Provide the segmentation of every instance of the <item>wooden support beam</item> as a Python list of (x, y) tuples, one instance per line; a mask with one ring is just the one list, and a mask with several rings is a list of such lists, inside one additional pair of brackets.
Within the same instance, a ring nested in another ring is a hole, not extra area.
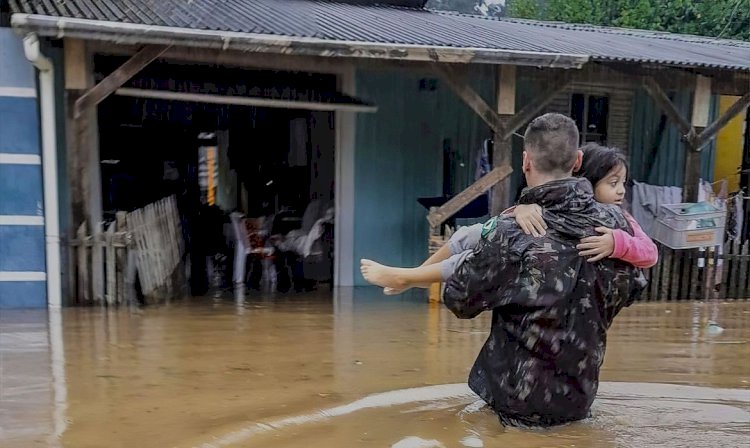
[(470, 186), (444, 204), (439, 208), (430, 212), (427, 218), (431, 227), (436, 228), (472, 201), (487, 191), (493, 186), (507, 177), (513, 172), (512, 168), (506, 165), (495, 168), (487, 174), (479, 179)]
[(711, 97), (711, 79), (703, 76), (695, 75), (693, 94), (693, 105), (690, 124), (690, 132), (684, 136), (686, 147), (683, 186), (683, 200), (686, 202), (692, 202), (697, 201), (698, 195), (699, 181), (701, 177), (702, 159), (698, 142), (698, 133), (706, 127), (708, 123), (710, 113)]
[[(517, 66), (504, 65), (497, 68), (497, 78), (496, 87), (497, 99), (496, 106), (505, 126), (508, 121), (515, 113), (516, 102)], [(510, 178), (506, 177), (492, 188), (489, 213), (493, 216), (500, 214), (510, 203)], [(492, 161), (492, 167), (511, 166), (512, 144), (512, 137), (502, 139), (502, 135), (495, 134)]]
[(698, 137), (697, 142), (698, 149), (706, 145), (709, 141), (717, 135), (720, 130), (724, 127), (736, 116), (750, 106), (750, 92), (748, 92), (734, 103), (724, 114), (704, 129)]
[(123, 64), (105, 78), (99, 83), (84, 93), (75, 103), (75, 118), (79, 118), (86, 109), (96, 106), (149, 64), (165, 52), (170, 47), (166, 46), (146, 46), (139, 51)]
[(501, 118), (497, 112), (471, 87), (465, 70), (459, 70), (447, 64), (434, 64), (433, 69), (454, 91), (473, 111), (479, 115), (496, 134), (503, 134), (504, 128)]
[[(70, 228), (75, 229), (85, 222), (91, 235), (95, 234), (102, 220), (102, 201), (98, 130), (96, 109), (92, 107), (83, 110), (81, 115), (75, 117), (76, 104), (83, 92), (94, 86), (92, 56), (88, 46), (79, 41), (65, 41), (66, 86), (71, 87), (67, 91), (66, 124), (68, 144), (68, 175), (70, 182), (71, 216), (72, 222)], [(92, 298), (98, 301), (104, 300), (104, 265), (103, 252), (95, 248), (91, 252), (91, 265), (85, 268), (91, 270), (86, 274), (91, 276)]]
[(502, 65), (498, 67), (499, 73), (497, 88), (497, 112), (501, 115), (514, 115), (516, 111), (516, 96), (517, 74), (517, 67), (512, 65)]
[(682, 135), (687, 138), (692, 135), (695, 135), (692, 125), (683, 117), (658, 83), (651, 77), (645, 77), (643, 81), (643, 87), (655, 102), (659, 108), (661, 108), (665, 114), (677, 127)]
[(554, 99), (555, 95), (568, 86), (572, 80), (570, 73), (565, 72), (557, 79), (550, 84), (549, 87), (536, 97), (515, 115), (506, 122), (503, 132), (499, 133), (500, 139), (503, 140), (510, 138), (517, 130), (530, 121), (548, 104)]
[(711, 78), (698, 75), (697, 74), (694, 92), (693, 107), (691, 119), (692, 126), (698, 128), (704, 128), (708, 125), (711, 103)]
[(87, 80), (89, 65), (86, 59), (87, 55), (85, 42), (81, 40), (65, 38), (64, 43), (64, 69), (65, 89), (70, 90), (85, 90), (87, 87)]
[(128, 88), (120, 88), (115, 91), (116, 95), (140, 98), (148, 98), (225, 105), (235, 105), (302, 110), (353, 112), (372, 113), (377, 112), (377, 106), (366, 104), (335, 102), (298, 101), (294, 99), (276, 99), (231, 95), (219, 95), (196, 93), (178, 92), (163, 90)]

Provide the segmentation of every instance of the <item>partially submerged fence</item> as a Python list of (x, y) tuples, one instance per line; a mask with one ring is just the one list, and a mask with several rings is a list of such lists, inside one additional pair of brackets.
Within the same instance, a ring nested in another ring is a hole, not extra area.
[(750, 298), (750, 241), (740, 243), (729, 242), (720, 249), (716, 247), (703, 249), (673, 250), (660, 246), (659, 264), (647, 271), (649, 285), (641, 299), (648, 301), (664, 300), (668, 301), (683, 300), (698, 300), (717, 299), (726, 300)]
[[(71, 254), (70, 297), (75, 298), (75, 304), (100, 304), (115, 305), (128, 303), (136, 297), (136, 281), (145, 301), (157, 301), (172, 297), (177, 294), (185, 283), (181, 268), (185, 248), (183, 242), (178, 210), (175, 197), (171, 196), (129, 213), (118, 212), (115, 221), (107, 225), (106, 230), (101, 226), (91, 235), (87, 222), (82, 223), (77, 232), (76, 238), (70, 242)], [(100, 259), (103, 264), (103, 281), (99, 281), (94, 272)]]

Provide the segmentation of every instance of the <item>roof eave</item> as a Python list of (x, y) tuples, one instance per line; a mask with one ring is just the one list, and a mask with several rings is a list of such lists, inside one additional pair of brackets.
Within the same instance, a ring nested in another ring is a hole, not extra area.
[(357, 58), (449, 63), (508, 64), (526, 66), (571, 69), (579, 69), (589, 61), (589, 56), (581, 54), (566, 54), (487, 49), (372, 42), (330, 40), (314, 38), (204, 30), (61, 17), (15, 13), (11, 19), (13, 28), (22, 33), (36, 33), (41, 36), (56, 38), (73, 38), (131, 45), (144, 44), (153, 44), (247, 52), (313, 56)]

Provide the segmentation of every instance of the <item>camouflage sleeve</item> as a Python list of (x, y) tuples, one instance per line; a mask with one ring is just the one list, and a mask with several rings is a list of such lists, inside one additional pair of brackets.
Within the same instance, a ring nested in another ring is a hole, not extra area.
[(503, 291), (510, 281), (516, 280), (521, 263), (518, 256), (513, 253), (506, 228), (507, 222), (501, 219), (493, 218), (485, 224), (482, 230), (482, 236), (474, 251), (469, 255), (457, 266), (454, 274), (447, 280), (444, 295), (444, 301), (446, 305), (457, 317), (468, 319), (475, 317), (484, 311), (490, 310), (502, 304)]

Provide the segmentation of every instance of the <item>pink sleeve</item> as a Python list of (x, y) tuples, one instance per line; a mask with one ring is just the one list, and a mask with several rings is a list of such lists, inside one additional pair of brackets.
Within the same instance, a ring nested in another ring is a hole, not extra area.
[(655, 244), (645, 233), (636, 221), (630, 215), (626, 214), (626, 217), (634, 233), (632, 236), (623, 230), (616, 230), (613, 232), (614, 244), (614, 251), (610, 258), (617, 258), (639, 268), (649, 268), (655, 265), (658, 260), (658, 250)]

